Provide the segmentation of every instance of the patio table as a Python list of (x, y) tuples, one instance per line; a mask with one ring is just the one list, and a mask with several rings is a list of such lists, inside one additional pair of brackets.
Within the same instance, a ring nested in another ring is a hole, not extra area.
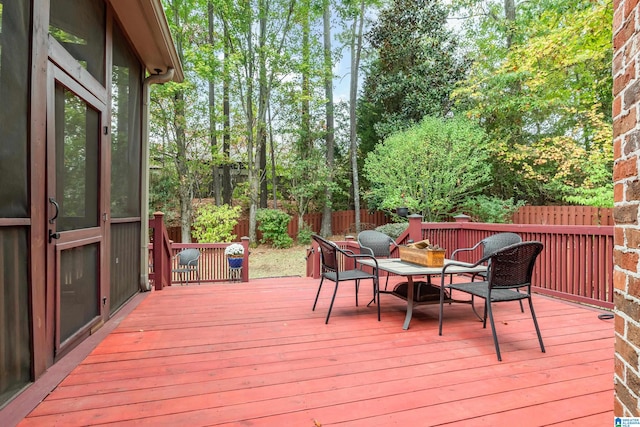
[[(413, 307), (418, 305), (431, 304), (439, 304), (440, 299), (428, 301), (415, 301), (413, 276), (426, 276), (428, 281), (428, 286), (432, 286), (430, 281), (431, 276), (437, 276), (442, 274), (443, 267), (428, 267), (400, 260), (399, 258), (392, 258), (388, 259), (378, 259), (378, 269), (384, 271), (401, 276), (406, 277), (407, 281), (407, 293), (406, 297), (398, 292), (390, 291), (380, 291), (380, 293), (388, 293), (407, 301), (407, 307), (403, 330), (409, 329), (409, 325), (412, 317)], [(453, 266), (448, 268), (446, 274), (463, 274), (467, 273), (472, 274), (486, 271), (486, 266), (481, 266), (471, 267), (472, 264), (457, 262), (455, 263), (467, 264), (470, 266)], [(360, 259), (357, 263), (371, 267), (375, 267), (372, 260)], [(458, 301), (447, 296), (444, 302), (471, 302), (469, 301)], [(441, 286), (438, 287), (441, 297), (445, 289)], [(454, 260), (445, 259), (444, 264), (445, 266)]]

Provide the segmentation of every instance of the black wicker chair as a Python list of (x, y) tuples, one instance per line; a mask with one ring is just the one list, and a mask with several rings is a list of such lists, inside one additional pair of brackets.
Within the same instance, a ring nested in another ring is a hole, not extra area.
[[(515, 244), (499, 250), (487, 257), (481, 259), (474, 266), (489, 262), (487, 281), (478, 282), (458, 283), (445, 285), (444, 276), (449, 266), (459, 264), (454, 262), (443, 267), (442, 286), (485, 299), (483, 328), (486, 328), (486, 321), (488, 316), (490, 322), (498, 361), (502, 361), (494, 321), (492, 304), (499, 302), (517, 301), (528, 300), (532, 317), (542, 352), (544, 353), (545, 349), (531, 299), (531, 279), (535, 262), (543, 247), (541, 242), (525, 242)], [(444, 300), (441, 296), (439, 319), (439, 334), (442, 334)]]
[[(320, 250), (321, 260), (321, 279), (313, 307), (314, 312), (318, 300), (324, 279), (335, 282), (335, 286), (325, 323), (328, 323), (337, 292), (339, 283), (345, 281), (355, 281), (356, 306), (358, 306), (358, 294), (360, 281), (364, 279), (373, 279), (373, 301), (377, 301), (378, 321), (380, 321), (380, 305), (378, 283), (379, 284), (377, 262), (374, 256), (366, 254), (354, 254), (352, 251), (340, 249), (336, 244), (317, 235), (312, 235), (313, 240), (318, 244)], [(357, 267), (357, 259), (364, 258), (372, 259), (376, 265), (372, 273), (363, 270)], [(343, 267), (348, 259), (354, 259), (356, 268), (345, 270)]]
[[(357, 238), (361, 248), (361, 253), (366, 253), (378, 258), (388, 258), (391, 256), (392, 246), (397, 247), (396, 241), (384, 233), (374, 230), (366, 230), (359, 233)], [(387, 274), (385, 285), (385, 291), (387, 290), (389, 275)]]
[[(457, 254), (464, 252), (468, 252), (476, 250), (480, 245), (482, 248), (482, 252), (481, 257), (484, 258), (488, 257), (498, 250), (510, 245), (522, 242), (521, 238), (518, 234), (509, 232), (505, 232), (499, 233), (487, 237), (479, 242), (471, 248), (463, 248), (452, 251), (451, 259), (455, 260)], [(486, 272), (476, 273), (472, 278), (472, 282), (475, 276), (480, 276), (485, 281), (487, 277)], [(520, 303), (521, 312), (525, 311), (521, 300)]]

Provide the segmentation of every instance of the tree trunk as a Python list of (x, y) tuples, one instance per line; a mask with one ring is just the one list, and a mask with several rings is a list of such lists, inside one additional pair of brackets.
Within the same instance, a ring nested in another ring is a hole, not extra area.
[(334, 174), (334, 114), (333, 91), (333, 64), (331, 52), (330, 8), (330, 4), (329, 0), (323, 0), (323, 23), (324, 45), (324, 79), (326, 102), (326, 133), (325, 137), (326, 141), (326, 161), (329, 172), (328, 176), (328, 180), (325, 191), (325, 202), (323, 212), (321, 230), (321, 236), (332, 236), (332, 186)]
[(506, 24), (507, 28), (506, 34), (507, 34), (506, 40), (507, 48), (511, 48), (513, 41), (513, 34), (515, 30), (516, 12), (515, 0), (504, 0), (504, 4)]
[(254, 58), (253, 39), (252, 35), (253, 17), (251, 11), (251, 4), (247, 0), (246, 4), (247, 10), (247, 16), (249, 16), (246, 36), (247, 38), (247, 83), (246, 106), (247, 145), (248, 163), (249, 199), (249, 237), (251, 242), (257, 242), (257, 216), (259, 185), (259, 175), (257, 170), (259, 164), (260, 150), (254, 149), (254, 138), (253, 134), (254, 128), (253, 101)]
[(276, 172), (275, 151), (272, 128), (271, 103), (268, 107), (269, 121), (269, 133), (270, 151), (271, 163), (272, 177), (271, 175), (272, 181), (273, 207), (273, 209), (277, 209), (277, 179)]
[[(209, 134), (212, 157), (212, 173), (213, 195), (214, 196), (216, 205), (221, 205), (222, 199), (218, 162), (217, 164), (218, 146), (216, 132), (215, 93), (215, 84), (213, 79), (213, 75), (210, 75), (208, 83), (209, 89)], [(207, 5), (208, 7), (208, 43), (212, 46), (214, 42), (213, 38), (214, 32), (214, 12), (213, 3), (209, 0)]]
[(175, 159), (176, 169), (178, 174), (179, 184), (181, 239), (182, 243), (191, 243), (191, 234), (192, 200), (193, 196), (192, 185), (189, 176), (186, 148), (186, 138), (184, 126), (185, 113), (184, 96), (183, 91), (178, 91), (175, 96), (176, 132), (175, 136), (176, 140), (177, 154)]
[[(223, 24), (223, 33), (224, 39), (223, 48), (224, 52), (223, 75), (223, 152), (224, 157), (228, 160), (230, 155), (230, 79), (230, 68), (229, 64), (230, 58), (230, 45), (228, 25), (225, 21)], [(230, 205), (232, 200), (232, 190), (229, 161), (225, 161), (223, 165), (222, 190), (222, 195), (223, 203)]]
[(350, 153), (352, 172), (352, 187), (354, 204), (356, 233), (361, 232), (360, 202), (359, 185), (359, 177), (357, 157), (358, 156), (357, 137), (357, 119), (356, 110), (358, 83), (358, 73), (362, 46), (364, 15), (365, 0), (361, 0), (359, 16), (354, 19), (351, 46), (351, 68), (350, 91), (350, 104), (349, 108), (350, 124)]

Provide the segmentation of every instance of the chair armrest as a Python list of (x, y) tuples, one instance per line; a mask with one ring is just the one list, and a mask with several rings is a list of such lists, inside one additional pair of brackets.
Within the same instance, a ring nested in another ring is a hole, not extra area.
[(350, 258), (354, 258), (357, 265), (357, 260), (363, 258), (370, 259), (374, 262), (376, 271), (378, 267), (378, 262), (376, 258), (372, 255), (366, 254), (355, 254), (351, 253), (353, 254), (346, 254), (344, 255)]
[(477, 244), (472, 247), (468, 248), (462, 248), (454, 250), (451, 254), (451, 259), (455, 260), (455, 255), (459, 252), (461, 252), (472, 251), (476, 249), (480, 246), (482, 242), (478, 242)]
[(491, 255), (484, 257), (472, 264), (473, 263), (455, 262), (450, 262), (443, 266), (441, 274), (443, 278), (445, 274), (452, 274), (445, 271), (450, 267), (453, 266), (472, 268), (482, 265), (488, 261), (491, 256)]

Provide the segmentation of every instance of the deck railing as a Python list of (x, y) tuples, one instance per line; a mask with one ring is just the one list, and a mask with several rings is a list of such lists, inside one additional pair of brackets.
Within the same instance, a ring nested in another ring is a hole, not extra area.
[(179, 283), (183, 280), (188, 279), (189, 283), (197, 282), (198, 278), (195, 273), (188, 273), (189, 277), (181, 277), (179, 273), (172, 271), (179, 267), (177, 254), (184, 249), (193, 248), (199, 249), (201, 253), (198, 263), (198, 273), (200, 282), (248, 281), (249, 273), (249, 237), (242, 237), (241, 242), (244, 248), (244, 256), (241, 270), (234, 270), (229, 268), (225, 250), (231, 243), (174, 243), (169, 237), (163, 220), (164, 214), (160, 212), (156, 212), (153, 219), (149, 220), (150, 234), (152, 241), (149, 245), (149, 279), (153, 283), (155, 290), (160, 290), (164, 287)]
[[(247, 282), (249, 275), (249, 237), (242, 237), (241, 242), (244, 248), (244, 252), (242, 268), (239, 272), (239, 276), (236, 276), (236, 272), (230, 269), (224, 251), (231, 243), (172, 243), (173, 262), (172, 260), (174, 270), (177, 266), (178, 261), (176, 255), (182, 250), (192, 248), (200, 249), (201, 255), (199, 259), (198, 268), (201, 282), (214, 282), (237, 281)], [(181, 279), (177, 273), (173, 273), (172, 280), (174, 284), (180, 283)], [(189, 277), (189, 282), (192, 283), (196, 281), (196, 276), (192, 273)]]
[[(446, 248), (446, 256), (450, 256), (451, 252), (458, 248), (471, 247), (476, 243), (489, 235), (501, 232), (513, 232), (519, 234), (524, 241), (540, 240), (544, 245), (544, 249), (536, 263), (533, 279), (534, 288), (538, 292), (578, 302), (590, 304), (605, 308), (613, 308), (613, 226), (566, 226), (544, 225), (492, 224), (466, 222), (444, 223), (423, 223), (420, 216), (412, 216), (407, 231), (396, 240), (400, 244), (405, 244), (410, 240), (428, 239), (432, 242)], [(308, 257), (310, 277), (319, 277), (319, 255), (316, 248)], [(339, 242), (340, 246), (348, 248), (356, 252), (360, 251), (356, 241)], [(476, 253), (466, 253), (464, 257), (458, 258), (464, 261), (472, 261), (480, 258), (480, 250)], [(398, 256), (396, 252), (391, 256)]]

